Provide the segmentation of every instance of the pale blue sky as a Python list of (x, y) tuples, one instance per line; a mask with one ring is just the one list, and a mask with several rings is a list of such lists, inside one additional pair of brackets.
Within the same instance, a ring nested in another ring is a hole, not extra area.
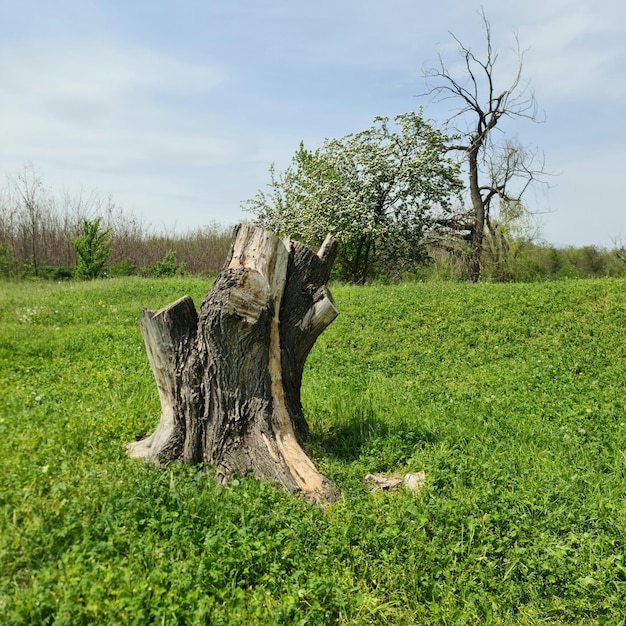
[[(480, 7), (463, 0), (441, 0), (429, 4), (415, 0), (221, 0), (19, 0), (0, 0), (0, 175), (14, 175), (30, 162), (54, 191), (97, 190), (156, 226), (182, 230), (216, 221), (229, 225), (249, 216), (239, 206), (267, 183), (269, 165), (287, 166), (301, 139), (312, 149), (326, 139), (365, 129), (378, 114), (392, 116), (424, 105), (426, 116), (443, 123), (448, 109), (417, 96), (425, 90), (421, 69), (435, 64), (439, 52), (453, 69), (458, 60), (449, 30), (474, 49), (482, 50)], [(548, 169), (559, 174), (551, 180), (552, 190), (527, 197), (530, 207), (542, 212), (543, 238), (557, 244), (612, 246), (616, 239), (626, 240), (626, 204), (624, 196), (626, 125), (626, 5), (620, 0), (529, 0), (521, 2), (486, 0), (481, 4), (490, 22), (501, 65), (496, 77), (508, 78), (515, 30), (526, 53), (525, 72), (547, 121), (539, 125), (522, 122), (509, 129), (521, 139), (544, 150)]]

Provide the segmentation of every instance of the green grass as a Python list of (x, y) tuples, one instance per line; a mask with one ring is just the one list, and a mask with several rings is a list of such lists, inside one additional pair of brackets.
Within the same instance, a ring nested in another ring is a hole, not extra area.
[[(161, 470), (127, 458), (122, 444), (154, 428), (161, 408), (136, 321), (143, 305), (155, 309), (189, 292), (198, 305), (209, 284), (197, 278), (160, 280), (118, 279), (78, 284), (0, 283), (0, 624), (54, 624), (623, 624), (626, 604), (626, 282), (622, 280), (575, 281), (532, 285), (409, 284), (393, 287), (333, 287), (341, 315), (319, 339), (306, 365), (302, 399), (314, 435), (308, 449), (320, 469), (342, 489), (343, 498), (324, 509), (246, 476), (227, 488), (216, 487), (208, 473), (176, 464)], [(367, 472), (426, 471), (427, 483), (419, 494), (368, 492), (362, 480)]]

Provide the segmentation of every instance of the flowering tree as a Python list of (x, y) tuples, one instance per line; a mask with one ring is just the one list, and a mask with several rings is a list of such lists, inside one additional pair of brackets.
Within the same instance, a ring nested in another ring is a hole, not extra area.
[(355, 283), (362, 284), (374, 271), (397, 276), (427, 258), (423, 243), (424, 230), (431, 224), (431, 210), (436, 209), (440, 213), (450, 211), (452, 199), (462, 190), (458, 164), (445, 155), (446, 143), (451, 139), (424, 120), (421, 111), (400, 114), (391, 121), (386, 117), (376, 117), (371, 128), (337, 139), (326, 140), (320, 149), (309, 151), (301, 144), (293, 159), (291, 166), (278, 175), (273, 166), (270, 171), (269, 193), (260, 191), (255, 198), (244, 203), (244, 208), (256, 214), (256, 223), (278, 234), (303, 241), (310, 245), (319, 245), (328, 232), (339, 242), (338, 258), (344, 275)]

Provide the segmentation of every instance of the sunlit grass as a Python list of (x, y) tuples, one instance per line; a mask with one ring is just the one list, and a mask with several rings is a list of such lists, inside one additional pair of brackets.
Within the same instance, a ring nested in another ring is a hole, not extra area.
[[(622, 280), (577, 281), (532, 285), (419, 284), (368, 288), (332, 287), (341, 315), (319, 339), (304, 369), (303, 401), (313, 434), (308, 449), (319, 467), (342, 489), (343, 499), (324, 509), (247, 477), (227, 488), (216, 487), (209, 472), (177, 465), (158, 470), (126, 458), (122, 444), (153, 428), (161, 410), (136, 321), (143, 305), (155, 309), (189, 292), (198, 305), (208, 286), (207, 280), (183, 278), (168, 280), (119, 279), (80, 284), (8, 283), (0, 285), (0, 608), (0, 622), (10, 624), (330, 624), (623, 623), (626, 594), (624, 547), (626, 536), (626, 283)], [(362, 481), (367, 472), (404, 472), (425, 470), (428, 481), (420, 493), (369, 493)]]

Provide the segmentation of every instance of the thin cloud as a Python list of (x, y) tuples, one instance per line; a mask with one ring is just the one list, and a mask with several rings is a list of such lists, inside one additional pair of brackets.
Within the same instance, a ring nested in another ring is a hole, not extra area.
[(620, 7), (613, 21), (606, 15), (587, 9), (571, 10), (553, 15), (547, 20), (522, 33), (532, 48), (528, 57), (527, 71), (545, 98), (561, 100), (574, 97), (588, 100), (599, 98), (614, 102), (624, 102), (626, 93), (626, 7)]
[(82, 167), (112, 169), (116, 161), (122, 168), (131, 163), (145, 167), (152, 161), (170, 157), (176, 164), (182, 160), (202, 165), (232, 160), (238, 151), (231, 139), (212, 135), (208, 128), (192, 129), (193, 119), (207, 123), (205, 113), (200, 111), (203, 99), (225, 82), (224, 73), (217, 67), (188, 63), (152, 50), (131, 46), (114, 48), (101, 43), (74, 42), (70, 47), (62, 47), (58, 43), (51, 47), (24, 45), (10, 55), (0, 53), (0, 81), (7, 95), (0, 103), (0, 117), (11, 122), (0, 127), (0, 141), (4, 147), (3, 160), (49, 161), (55, 157)]
[(114, 46), (109, 42), (93, 42), (81, 40), (57, 40), (46, 44), (35, 41), (30, 41), (3, 46), (0, 50), (0, 72), (4, 85), (24, 96), (32, 96), (48, 98), (76, 98), (94, 100), (148, 91), (155, 93), (175, 93), (181, 90), (193, 93), (205, 92), (225, 81), (223, 70), (212, 66), (189, 63), (157, 51), (127, 44)]

